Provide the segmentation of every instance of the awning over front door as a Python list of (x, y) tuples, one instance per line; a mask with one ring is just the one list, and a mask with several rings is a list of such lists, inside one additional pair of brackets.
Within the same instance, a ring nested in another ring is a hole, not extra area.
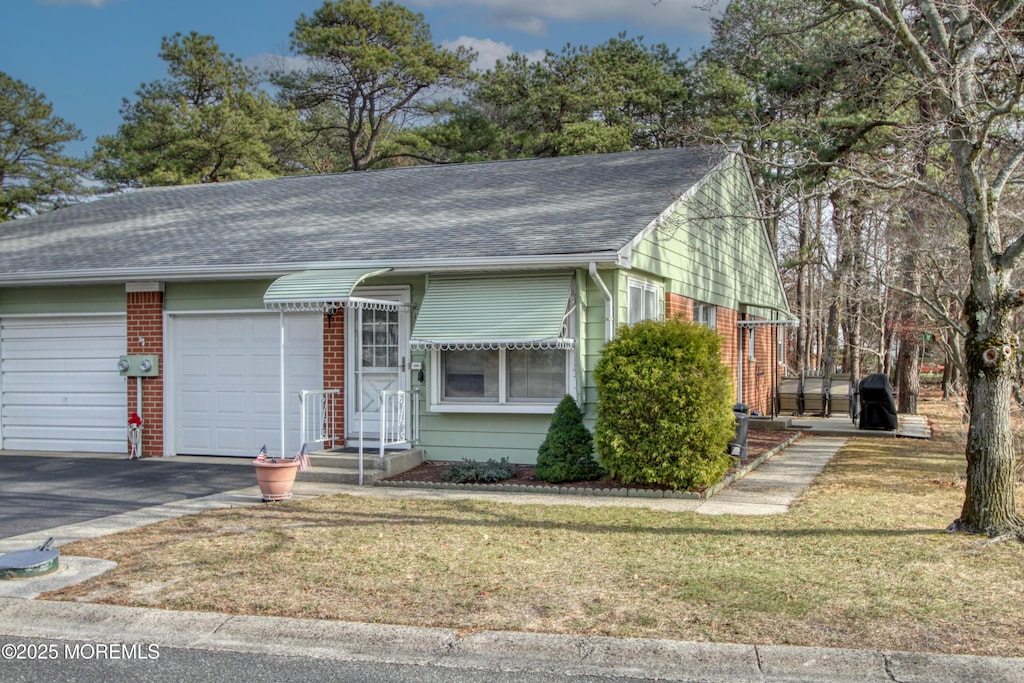
[(331, 312), (343, 307), (357, 308), (366, 307), (394, 309), (398, 307), (399, 303), (392, 301), (380, 301), (366, 298), (354, 297), (352, 293), (359, 284), (367, 279), (389, 272), (391, 268), (378, 268), (376, 269), (324, 269), (303, 271), (283, 276), (274, 281), (267, 290), (264, 296), (264, 304), (268, 309), (287, 311), (318, 311)]
[(448, 276), (431, 278), (418, 314), (410, 343), (415, 348), (428, 349), (571, 348), (574, 343), (567, 322), (574, 309), (573, 275), (567, 274), (516, 274), (485, 276)]

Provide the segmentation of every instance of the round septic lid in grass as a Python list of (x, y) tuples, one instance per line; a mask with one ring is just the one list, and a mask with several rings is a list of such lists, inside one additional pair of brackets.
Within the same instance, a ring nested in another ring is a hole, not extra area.
[(0, 555), (0, 579), (24, 578), (48, 574), (58, 569), (59, 550), (51, 548), (53, 537), (37, 548), (17, 551)]

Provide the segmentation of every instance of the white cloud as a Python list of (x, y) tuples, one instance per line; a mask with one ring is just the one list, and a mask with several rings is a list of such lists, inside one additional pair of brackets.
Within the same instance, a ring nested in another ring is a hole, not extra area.
[[(405, 4), (421, 9), (438, 8), (479, 8), (488, 13), (491, 20), (514, 29), (542, 36), (548, 21), (570, 22), (627, 21), (633, 25), (690, 30), (708, 25), (708, 12), (696, 5), (709, 3), (698, 0), (661, 0), (656, 2), (651, 0), (405, 0)], [(711, 2), (711, 12), (719, 13), (725, 2)]]
[(83, 5), (98, 8), (116, 1), (117, 0), (37, 0), (43, 4), (58, 5)]
[[(460, 36), (457, 40), (441, 42), (441, 47), (448, 49), (453, 49), (460, 46), (468, 48), (476, 52), (477, 56), (472, 66), (474, 70), (483, 71), (493, 68), (497, 62), (503, 60), (515, 51), (510, 45), (490, 39), (483, 39), (466, 36)], [(543, 59), (546, 53), (543, 49), (524, 54), (529, 61), (539, 61)]]

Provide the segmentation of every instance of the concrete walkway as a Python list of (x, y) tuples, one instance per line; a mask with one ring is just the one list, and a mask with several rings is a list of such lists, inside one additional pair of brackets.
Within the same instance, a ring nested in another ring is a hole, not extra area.
[(755, 515), (780, 514), (786, 512), (795, 499), (805, 490), (845, 443), (847, 439), (811, 436), (801, 439), (748, 474), (697, 507), (695, 511), (704, 514), (722, 514)]
[[(793, 647), (497, 632), (462, 634), (452, 630), (171, 611), (34, 600), (40, 593), (79, 582), (110, 569), (114, 563), (94, 559), (62, 556), (58, 573), (29, 579), (0, 581), (0, 635), (25, 638), (47, 638), (147, 644), (240, 652), (253, 651), (354, 661), (374, 660), (398, 663), (438, 663), (457, 668), (500, 666), (503, 670), (585, 672), (604, 677), (690, 681), (987, 681), (1024, 681), (1024, 659)], [(615, 505), (704, 514), (772, 515), (784, 513), (845, 442), (843, 438), (807, 436), (708, 500), (578, 496), (350, 486), (297, 481), (296, 499), (336, 494), (397, 498), (498, 500), (510, 504)], [(34, 547), (52, 535), (57, 546), (208, 509), (260, 504), (257, 486), (183, 501), (0, 540), (0, 553)]]
[(809, 434), (821, 436), (879, 438), (893, 438), (897, 437), (931, 439), (931, 430), (927, 417), (920, 415), (902, 415), (898, 416), (898, 427), (895, 431), (860, 429), (857, 423), (844, 416), (837, 415), (826, 417), (809, 415), (793, 416), (784, 415), (771, 418), (752, 418), (766, 423), (769, 428), (802, 431)]

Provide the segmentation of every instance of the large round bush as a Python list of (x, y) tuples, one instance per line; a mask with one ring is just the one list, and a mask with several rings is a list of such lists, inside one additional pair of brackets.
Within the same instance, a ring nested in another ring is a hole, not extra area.
[(718, 482), (733, 462), (726, 449), (735, 432), (735, 419), (732, 409), (733, 388), (728, 369), (721, 362), (721, 340), (717, 333), (697, 324), (675, 319), (645, 322), (621, 327), (615, 339), (606, 344), (595, 374), (599, 402), (595, 434), (595, 442), (601, 462), (611, 475), (624, 483), (661, 484), (678, 490), (704, 487)]

